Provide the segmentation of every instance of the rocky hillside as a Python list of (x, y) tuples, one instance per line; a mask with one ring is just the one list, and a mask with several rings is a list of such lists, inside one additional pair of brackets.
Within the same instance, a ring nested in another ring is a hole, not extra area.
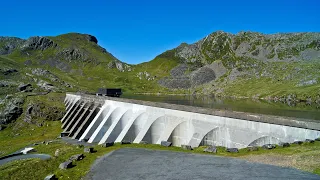
[(105, 49), (99, 45), (96, 37), (86, 34), (72, 33), (51, 37), (31, 37), (27, 39), (23, 39), (12, 37), (0, 37), (0, 122), (9, 123), (22, 113), (22, 107), (25, 96), (40, 94), (50, 92), (62, 92), (71, 91), (94, 92), (100, 87), (119, 87), (128, 93), (175, 93), (214, 94), (220, 96), (228, 96), (258, 98), (266, 98), (283, 101), (306, 100), (312, 102), (320, 102), (320, 33), (293, 33), (268, 35), (259, 33), (245, 32), (234, 34), (219, 31), (213, 33), (193, 44), (183, 43), (178, 47), (161, 54), (149, 62), (136, 65), (130, 65), (120, 61)]
[(304, 96), (316, 96), (320, 93), (318, 84), (320, 75), (318, 71), (320, 60), (320, 33), (292, 33), (267, 35), (259, 33), (249, 32), (242, 32), (234, 34), (219, 31), (211, 34), (199, 41), (190, 45), (183, 43), (178, 47), (169, 52), (171, 59), (179, 59), (178, 65), (172, 69), (169, 76), (162, 78), (159, 82), (160, 85), (171, 89), (189, 89), (189, 92), (213, 93), (220, 95), (226, 95), (252, 97), (280, 96), (292, 93)]

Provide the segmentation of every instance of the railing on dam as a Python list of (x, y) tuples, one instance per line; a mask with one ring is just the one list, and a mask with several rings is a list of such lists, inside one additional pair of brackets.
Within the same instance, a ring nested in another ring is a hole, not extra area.
[(101, 143), (113, 141), (120, 142), (125, 140), (137, 143), (143, 141), (158, 144), (162, 141), (171, 140), (175, 146), (179, 146), (183, 144), (194, 146), (198, 146), (201, 144), (208, 144), (242, 148), (251, 145), (260, 145), (264, 143), (275, 143), (316, 138), (319, 136), (320, 125), (317, 121), (293, 118), (273, 116), (231, 111), (211, 109), (164, 103), (118, 98), (80, 94), (67, 93), (65, 101), (67, 110), (66, 114), (62, 120), (62, 127), (67, 134), (71, 137), (79, 140), (86, 139), (90, 142), (96, 142)]

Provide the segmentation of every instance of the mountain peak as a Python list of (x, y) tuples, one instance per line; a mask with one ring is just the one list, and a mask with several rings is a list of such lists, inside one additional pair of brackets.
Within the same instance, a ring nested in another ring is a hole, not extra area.
[(67, 38), (69, 39), (78, 41), (79, 40), (85, 40), (91, 42), (95, 42), (93, 43), (98, 44), (98, 39), (94, 36), (89, 34), (85, 34), (72, 32), (72, 33), (63, 34), (58, 36), (59, 37)]

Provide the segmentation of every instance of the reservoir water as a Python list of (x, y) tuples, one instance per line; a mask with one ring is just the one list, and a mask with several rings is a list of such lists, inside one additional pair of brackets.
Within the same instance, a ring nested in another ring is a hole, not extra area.
[(301, 118), (305, 119), (320, 120), (320, 110), (319, 105), (314, 104), (308, 105), (305, 103), (299, 103), (294, 106), (284, 103), (280, 102), (272, 102), (261, 100), (243, 99), (221, 98), (206, 96), (177, 95), (149, 95), (123, 94), (123, 98), (142, 100), (147, 101), (160, 102), (174, 104), (202, 107), (208, 108), (230, 110), (235, 111), (255, 113), (262, 114), (266, 114), (278, 116), (283, 116)]

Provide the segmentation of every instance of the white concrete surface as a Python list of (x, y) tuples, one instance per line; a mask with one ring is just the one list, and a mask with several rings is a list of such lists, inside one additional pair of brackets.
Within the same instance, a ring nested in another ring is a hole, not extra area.
[[(103, 106), (82, 135), (79, 140), (88, 139), (88, 143), (97, 142), (101, 144), (105, 142), (112, 142), (131, 141), (138, 144), (142, 141), (146, 141), (150, 143), (159, 144), (163, 141), (172, 141), (174, 146), (189, 145), (196, 147), (200, 145), (215, 145), (233, 148), (244, 148), (250, 145), (256, 145), (260, 146), (265, 144), (272, 143), (277, 144), (281, 142), (293, 142), (298, 140), (303, 141), (306, 139), (314, 139), (320, 137), (320, 131), (288, 126), (238, 119), (183, 111), (156, 107), (117, 101), (113, 100), (105, 100)], [(67, 94), (65, 102), (71, 104), (75, 104), (79, 99), (83, 100), (80, 95)], [(70, 110), (66, 113), (71, 113)], [(74, 118), (67, 118), (72, 120)]]
[(21, 151), (23, 154), (27, 154), (32, 152), (36, 152), (37, 151), (33, 148), (31, 147), (27, 147), (29, 148), (26, 148)]

